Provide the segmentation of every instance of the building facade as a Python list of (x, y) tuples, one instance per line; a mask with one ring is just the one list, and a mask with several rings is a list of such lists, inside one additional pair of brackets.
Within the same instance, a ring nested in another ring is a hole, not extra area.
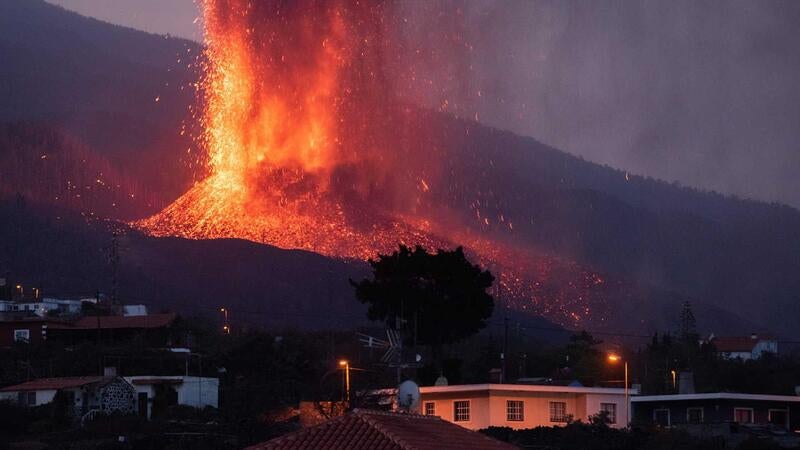
[(438, 386), (420, 387), (420, 409), (422, 414), (436, 416), (470, 429), (476, 430), (493, 426), (520, 429), (532, 428), (540, 426), (560, 426), (572, 421), (581, 420), (585, 422), (602, 411), (606, 414), (612, 427), (623, 428), (628, 425), (628, 411), (625, 390), (621, 388), (584, 387), (568, 386), (496, 384)]
[(636, 423), (653, 424), (665, 427), (723, 424), (754, 425), (773, 425), (789, 431), (800, 430), (800, 396), (795, 396), (725, 393), (704, 393), (700, 394), (684, 394), (641, 396), (632, 398), (632, 415)]
[(38, 379), (0, 389), (0, 400), (15, 402), (26, 407), (34, 407), (48, 404), (54, 401), (57, 395), (62, 395), (69, 414), (74, 417), (80, 417), (93, 412), (108, 414), (116, 413), (129, 414), (135, 412), (134, 396), (135, 392), (133, 387), (120, 377), (112, 376), (94, 376), (92, 377), (75, 377)]
[(134, 387), (136, 394), (137, 411), (143, 417), (152, 418), (154, 413), (158, 415), (158, 409), (176, 405), (183, 405), (202, 409), (206, 407), (218, 408), (219, 396), (219, 379), (208, 377), (180, 376), (132, 376), (123, 378)]

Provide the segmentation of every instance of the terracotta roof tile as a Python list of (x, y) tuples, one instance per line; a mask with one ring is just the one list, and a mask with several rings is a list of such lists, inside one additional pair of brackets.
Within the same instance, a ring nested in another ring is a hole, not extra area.
[(84, 330), (101, 328), (102, 329), (127, 329), (162, 328), (171, 325), (177, 318), (176, 314), (172, 313), (166, 314), (153, 314), (141, 316), (85, 316), (72, 323), (54, 324), (49, 327), (53, 329), (63, 329)]
[(85, 377), (42, 378), (30, 381), (21, 384), (10, 386), (0, 389), (0, 392), (35, 391), (42, 390), (55, 390), (82, 386), (101, 382), (109, 379), (108, 377), (98, 376), (88, 376)]
[(760, 335), (754, 339), (750, 336), (732, 337), (716, 337), (711, 341), (715, 349), (719, 352), (751, 352), (758, 342), (766, 340), (775, 340), (772, 336)]
[(250, 447), (249, 450), (290, 450), (309, 449), (332, 450), (344, 449), (361, 450), (451, 450), (509, 450), (515, 447), (443, 420), (438, 417), (362, 410), (356, 410), (348, 414), (328, 421), (319, 425), (305, 429)]

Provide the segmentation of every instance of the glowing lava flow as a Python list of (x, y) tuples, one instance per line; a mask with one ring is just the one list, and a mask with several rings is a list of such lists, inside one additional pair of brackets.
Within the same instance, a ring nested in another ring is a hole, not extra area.
[(578, 323), (590, 314), (586, 292), (603, 282), (592, 274), (576, 270), (584, 280), (556, 293), (539, 283), (553, 272), (550, 262), (531, 252), (513, 251), (490, 238), (476, 236), (458, 219), (448, 222), (437, 220), (447, 216), (447, 206), (430, 201), (432, 186), (442, 186), (447, 164), (454, 157), (441, 152), (447, 131), (426, 129), (413, 120), (405, 120), (414, 113), (393, 101), (384, 77), (384, 59), (392, 53), (386, 2), (335, 0), (261, 1), (239, 0), (204, 0), (203, 5), (206, 41), (205, 74), (201, 82), (203, 143), (206, 148), (208, 176), (162, 212), (132, 225), (153, 236), (176, 236), (194, 239), (241, 238), (289, 249), (303, 249), (334, 257), (366, 259), (396, 249), (398, 243), (448, 249), (453, 240), (472, 250), (482, 263), (501, 273), (501, 286), (516, 295), (519, 309), (541, 312), (563, 323)]
[[(204, 143), (208, 150), (209, 176), (162, 212), (135, 224), (152, 235), (197, 238), (237, 237), (288, 248), (309, 250), (332, 256), (362, 258), (374, 257), (378, 251), (389, 251), (399, 243), (444, 246), (444, 242), (430, 238), (424, 227), (411, 225), (413, 220), (372, 207), (359, 213), (341, 205), (364, 187), (363, 180), (349, 180), (348, 192), (330, 186), (333, 175), (343, 167), (358, 166), (363, 172), (371, 159), (382, 156), (352, 147), (353, 134), (363, 142), (369, 132), (359, 127), (353, 111), (371, 101), (362, 79), (367, 71), (374, 74), (375, 67), (364, 67), (377, 47), (367, 44), (374, 31), (364, 24), (380, 24), (375, 15), (381, 13), (379, 6), (346, 2), (255, 2), (232, 0), (208, 0), (203, 3), (207, 48), (207, 63), (203, 86), (205, 109), (203, 116)], [(359, 91), (351, 87), (358, 81)]]

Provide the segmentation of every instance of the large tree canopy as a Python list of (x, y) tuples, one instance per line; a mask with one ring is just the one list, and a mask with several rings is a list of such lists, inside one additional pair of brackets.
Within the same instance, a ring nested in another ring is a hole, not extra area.
[(495, 280), (491, 273), (468, 261), (461, 247), (451, 251), (439, 250), (433, 254), (418, 246), (414, 249), (401, 245), (399, 249), (390, 255), (379, 255), (378, 260), (369, 260), (373, 270), (373, 279), (365, 279), (358, 283), (351, 281), (356, 290), (357, 300), (369, 305), (368, 316), (371, 320), (384, 320), (390, 328), (395, 328), (404, 320), (408, 338), (436, 347), (462, 339), (474, 334), (486, 326), (486, 320), (491, 316), (494, 306), (494, 299), (487, 291)]

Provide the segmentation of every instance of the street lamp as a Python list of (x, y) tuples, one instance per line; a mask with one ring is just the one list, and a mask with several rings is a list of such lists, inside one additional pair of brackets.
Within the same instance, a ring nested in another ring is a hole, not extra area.
[(350, 370), (349, 361), (345, 360), (339, 360), (339, 366), (344, 368), (345, 384), (345, 399), (349, 407), (350, 397)]
[(228, 322), (228, 317), (229, 311), (226, 307), (221, 307), (220, 310), (224, 317), (223, 329), (223, 333), (226, 334), (230, 334), (230, 328)]
[(612, 363), (624, 362), (624, 395), (625, 399), (626, 419), (627, 423), (626, 426), (631, 422), (630, 417), (630, 410), (629, 406), (630, 404), (628, 382), (628, 364), (627, 360), (623, 360), (621, 356), (614, 354), (608, 354), (608, 361)]

